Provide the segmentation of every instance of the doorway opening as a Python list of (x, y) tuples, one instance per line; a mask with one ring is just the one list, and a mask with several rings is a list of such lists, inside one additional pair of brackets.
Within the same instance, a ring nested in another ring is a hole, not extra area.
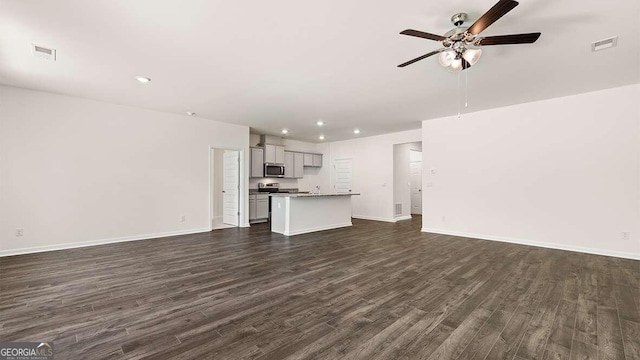
[(394, 207), (393, 211), (394, 221), (411, 219), (412, 215), (422, 215), (422, 142), (410, 142), (412, 143), (395, 144), (393, 151), (393, 189)]
[(411, 215), (422, 215), (422, 151), (410, 149), (410, 180), (411, 202)]
[(237, 150), (215, 148), (211, 148), (211, 155), (212, 197), (211, 226), (212, 230), (236, 227), (240, 226), (240, 166), (241, 152)]

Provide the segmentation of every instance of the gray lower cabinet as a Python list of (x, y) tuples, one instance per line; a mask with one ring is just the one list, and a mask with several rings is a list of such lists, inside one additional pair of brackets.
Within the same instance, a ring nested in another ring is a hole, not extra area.
[(255, 148), (251, 147), (251, 166), (250, 177), (256, 178), (260, 178), (264, 177), (264, 148)]
[(257, 219), (257, 200), (256, 195), (249, 195), (249, 220), (252, 221)]
[(294, 153), (294, 178), (303, 178), (304, 174), (304, 154), (302, 153)]
[(269, 205), (269, 201), (268, 196), (266, 196), (266, 194), (264, 199), (257, 198), (257, 219), (268, 219), (269, 215), (269, 208), (268, 210)]
[(249, 218), (250, 222), (255, 222), (264, 221), (268, 220), (269, 214), (268, 208), (269, 204), (269, 196), (266, 194), (254, 194), (249, 196)]

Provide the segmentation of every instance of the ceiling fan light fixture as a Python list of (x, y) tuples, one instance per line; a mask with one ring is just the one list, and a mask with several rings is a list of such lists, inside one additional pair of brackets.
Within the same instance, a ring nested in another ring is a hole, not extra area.
[(441, 66), (446, 67), (450, 66), (452, 62), (455, 58), (455, 51), (451, 50), (447, 50), (441, 52), (438, 58), (439, 62)]
[(466, 49), (462, 55), (462, 56), (471, 66), (475, 65), (480, 58), (482, 53), (482, 49)]
[(462, 64), (462, 59), (453, 59), (451, 63), (447, 68), (448, 71), (456, 73), (461, 71), (463, 67)]

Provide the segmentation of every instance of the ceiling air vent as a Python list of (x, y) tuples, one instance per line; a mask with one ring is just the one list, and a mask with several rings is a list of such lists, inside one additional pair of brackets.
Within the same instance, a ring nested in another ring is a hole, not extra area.
[(618, 36), (606, 39), (594, 42), (591, 46), (593, 52), (603, 50), (614, 47), (617, 45)]
[(33, 44), (32, 45), (32, 54), (37, 57), (43, 58), (49, 60), (56, 60), (56, 50), (47, 48)]

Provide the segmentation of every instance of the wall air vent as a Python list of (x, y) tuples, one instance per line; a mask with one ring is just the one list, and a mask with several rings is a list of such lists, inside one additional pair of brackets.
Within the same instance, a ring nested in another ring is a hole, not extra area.
[(44, 59), (56, 61), (56, 50), (32, 44), (32, 54), (36, 57), (44, 58)]
[(397, 203), (395, 204), (395, 208), (394, 215), (397, 216), (401, 216), (402, 214), (402, 203)]
[(591, 47), (593, 52), (603, 50), (617, 46), (618, 36), (606, 39), (605, 39), (592, 43)]

